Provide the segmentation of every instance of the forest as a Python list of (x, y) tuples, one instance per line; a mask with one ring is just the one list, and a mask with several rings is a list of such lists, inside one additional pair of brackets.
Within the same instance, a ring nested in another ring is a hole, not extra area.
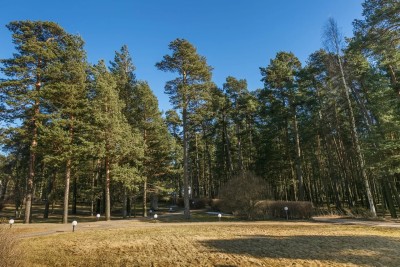
[(169, 43), (169, 53), (154, 63), (158, 70), (174, 74), (175, 78), (164, 85), (173, 108), (163, 113), (159, 110), (158, 101), (148, 83), (136, 77), (134, 61), (127, 46), (123, 45), (110, 62), (100, 61), (93, 65), (88, 62), (82, 37), (66, 32), (58, 23), (47, 21), (11, 21), (8, 26), (16, 52), (8, 58), (0, 60), (0, 121), (0, 140), (2, 151), (0, 158), (0, 203), (13, 203), (25, 223), (30, 223), (33, 202), (44, 205), (44, 217), (48, 216), (52, 205), (57, 203), (63, 206), (63, 222), (67, 224), (69, 213), (76, 214), (77, 202), (90, 205), (92, 214), (100, 212), (110, 221), (113, 206), (122, 206), (122, 216), (126, 217), (135, 203), (143, 206), (143, 216), (147, 216), (150, 200), (167, 196), (183, 199), (186, 217), (190, 218), (190, 199), (216, 199), (224, 186), (240, 173), (250, 173), (264, 180), (265, 199), (287, 201), (309, 201), (316, 207), (335, 212), (359, 209), (366, 210), (373, 218), (388, 211), (393, 218), (397, 218), (400, 204), (400, 4), (397, 0), (366, 0), (363, 4), (363, 19), (353, 21), (353, 37), (344, 38), (335, 20), (330, 18), (323, 27), (323, 44), (303, 64), (291, 51), (279, 51), (269, 64), (259, 68), (263, 88), (249, 90), (245, 79), (229, 76), (221, 87), (212, 81), (213, 68), (188, 40), (178, 38)]

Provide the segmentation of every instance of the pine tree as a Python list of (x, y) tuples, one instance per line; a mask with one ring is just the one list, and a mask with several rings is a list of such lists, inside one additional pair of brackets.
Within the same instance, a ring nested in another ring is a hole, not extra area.
[(188, 158), (188, 111), (204, 99), (207, 94), (207, 87), (203, 87), (211, 78), (211, 67), (207, 65), (205, 57), (198, 55), (195, 47), (186, 40), (182, 39), (176, 39), (169, 44), (169, 48), (172, 52), (172, 55), (165, 55), (162, 61), (156, 64), (157, 68), (163, 71), (167, 71), (179, 74), (177, 78), (168, 82), (165, 87), (165, 92), (170, 95), (170, 100), (176, 109), (180, 109), (182, 114), (183, 139), (184, 181), (184, 196), (185, 216), (188, 220), (190, 217), (189, 197)]
[(357, 46), (364, 50), (368, 54), (372, 54), (382, 67), (383, 67), (390, 78), (390, 82), (395, 94), (400, 98), (400, 82), (399, 78), (400, 72), (400, 54), (399, 50), (400, 42), (400, 20), (399, 16), (400, 10), (400, 3), (396, 0), (367, 0), (362, 4), (363, 8), (363, 12), (364, 20), (355, 20), (353, 24), (355, 36), (353, 45)]
[(68, 223), (68, 214), (69, 192), (73, 161), (88, 153), (85, 142), (88, 138), (86, 131), (89, 127), (88, 125), (87, 114), (89, 109), (87, 97), (86, 74), (88, 67), (86, 61), (86, 56), (83, 46), (84, 44), (81, 38), (77, 36), (67, 35), (64, 38), (66, 45), (59, 56), (61, 60), (49, 66), (49, 76), (51, 79), (47, 82), (46, 99), (43, 104), (43, 106), (50, 118), (46, 124), (42, 129), (42, 137), (40, 137), (43, 144), (53, 144), (53, 146), (45, 146), (48, 150), (45, 156), (45, 161), (49, 162), (64, 162), (65, 166), (65, 179), (63, 223)]
[[(114, 61), (109, 62), (111, 63), (110, 71), (115, 79), (119, 97), (123, 104), (122, 112), (131, 128), (132, 134), (137, 137), (138, 140), (141, 140), (141, 131), (138, 127), (135, 117), (135, 107), (136, 105), (134, 97), (134, 89), (136, 85), (135, 68), (127, 46), (123, 45), (119, 52), (115, 52)], [(121, 180), (124, 194), (123, 197), (123, 217), (126, 217), (127, 211), (128, 197), (127, 193), (138, 189), (138, 182), (143, 179), (139, 169), (141, 168), (143, 159), (138, 157), (137, 155), (130, 155), (130, 157), (122, 158), (120, 163), (123, 163), (125, 167), (125, 173), (129, 173), (128, 169), (130, 168), (134, 172), (130, 175), (125, 175), (125, 178)], [(144, 144), (140, 144), (141, 149), (144, 149)]]
[(2, 94), (7, 100), (7, 120), (16, 122), (21, 120), (25, 131), (25, 136), (29, 143), (29, 167), (27, 181), (27, 188), (25, 200), (25, 215), (24, 222), (29, 224), (31, 216), (31, 207), (32, 203), (35, 177), (35, 168), (37, 163), (38, 129), (41, 123), (41, 109), (45, 96), (46, 84), (50, 79), (48, 71), (50, 66), (60, 60), (60, 56), (64, 47), (69, 45), (65, 43), (67, 34), (60, 26), (53, 22), (14, 21), (6, 26), (13, 34), (13, 40), (17, 52), (12, 59), (1, 60), (1, 63), (5, 66), (0, 69), (9, 78), (0, 84)]
[(148, 189), (147, 188), (148, 180), (153, 184), (160, 182), (160, 178), (165, 176), (169, 171), (171, 160), (170, 155), (171, 139), (158, 107), (158, 103), (157, 99), (146, 82), (139, 81), (135, 86), (131, 96), (132, 106), (132, 110), (130, 115), (131, 119), (135, 122), (134, 126), (138, 128), (142, 134), (144, 149), (144, 157), (141, 169), (141, 174), (143, 178), (143, 204), (144, 216), (147, 216), (147, 207), (146, 202)]
[(349, 89), (345, 75), (341, 55), (341, 35), (338, 29), (338, 27), (334, 19), (331, 18), (326, 25), (324, 34), (326, 47), (335, 55), (337, 60), (336, 62), (339, 68), (340, 74), (340, 79), (342, 83), (342, 87), (344, 91), (348, 112), (348, 117), (350, 124), (350, 128), (353, 141), (353, 144), (355, 148), (358, 164), (359, 164), (362, 177), (367, 195), (370, 210), (373, 216), (376, 216), (376, 212), (373, 198), (368, 178), (366, 169), (364, 156), (361, 150), (359, 135), (357, 131), (353, 109), (350, 97)]
[(299, 200), (304, 200), (305, 195), (304, 190), (303, 174), (301, 158), (300, 138), (298, 126), (297, 110), (298, 102), (298, 92), (297, 75), (301, 68), (301, 63), (293, 53), (279, 52), (267, 68), (260, 68), (262, 75), (264, 76), (262, 80), (265, 84), (265, 90), (270, 92), (273, 97), (286, 118), (291, 118), (293, 123), (292, 130), (294, 135), (293, 138), (295, 141), (295, 161), (296, 173), (298, 184)]
[(113, 170), (119, 170), (114, 173), (124, 174), (123, 177), (129, 177), (130, 175), (125, 175), (128, 169), (128, 173), (134, 174), (136, 166), (131, 166), (127, 169), (123, 170), (121, 165), (118, 164), (121, 159), (129, 155), (134, 155), (134, 159), (138, 157), (143, 153), (140, 145), (141, 141), (129, 125), (122, 111), (124, 105), (120, 99), (116, 84), (115, 79), (107, 69), (103, 61), (100, 61), (92, 70), (93, 79), (92, 84), (92, 95), (93, 116), (95, 127), (94, 140), (96, 143), (97, 153), (98, 157), (104, 159), (105, 173), (105, 214), (106, 220), (110, 220), (111, 216), (110, 190), (110, 186)]

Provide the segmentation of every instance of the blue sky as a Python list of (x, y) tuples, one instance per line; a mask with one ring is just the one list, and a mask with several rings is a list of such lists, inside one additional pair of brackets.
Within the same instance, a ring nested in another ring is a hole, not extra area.
[(170, 108), (168, 96), (164, 94), (165, 81), (172, 79), (174, 75), (159, 71), (154, 66), (165, 54), (169, 53), (168, 46), (169, 42), (177, 38), (185, 38), (198, 48), (198, 53), (206, 57), (209, 65), (213, 67), (213, 80), (220, 88), (228, 75), (247, 80), (250, 91), (262, 87), (259, 67), (265, 67), (278, 51), (291, 51), (304, 63), (309, 55), (321, 47), (321, 36), (323, 27), (329, 17), (335, 18), (344, 35), (352, 36), (352, 20), (361, 18), (363, 0), (210, 0), (72, 0), (68, 1), (52, 0), (22, 0), (18, 1), (2, 1), (1, 6), (2, 14), (0, 18), (0, 58), (10, 58), (14, 50), (10, 33), (5, 25), (14, 20), (48, 20), (57, 22), (69, 33), (80, 34), (85, 41), (89, 62), (96, 63), (100, 58), (108, 62), (114, 58), (114, 52), (127, 44), (135, 64), (137, 78), (148, 81), (159, 101), (161, 109), (165, 111)]

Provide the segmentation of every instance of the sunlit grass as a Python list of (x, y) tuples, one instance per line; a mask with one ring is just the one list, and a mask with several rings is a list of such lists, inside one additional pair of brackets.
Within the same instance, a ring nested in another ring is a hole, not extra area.
[(399, 229), (365, 227), (360, 226), (317, 224), (313, 223), (257, 222), (174, 223), (157, 222), (126, 225), (122, 228), (102, 229), (61, 233), (45, 236), (21, 239), (20, 248), (24, 252), (25, 266), (31, 266), (317, 266), (397, 266), (400, 261), (400, 233)]

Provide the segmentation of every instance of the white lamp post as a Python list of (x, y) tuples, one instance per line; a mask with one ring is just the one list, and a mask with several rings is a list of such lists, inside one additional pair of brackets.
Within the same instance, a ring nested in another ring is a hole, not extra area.
[(154, 219), (157, 220), (158, 216), (157, 214), (154, 214)]
[(14, 219), (11, 219), (9, 220), (10, 228), (12, 228), (12, 226), (14, 223)]
[(218, 216), (219, 221), (221, 221), (222, 215), (223, 214), (219, 213)]
[(101, 215), (99, 214), (96, 215), (97, 221), (99, 221)]
[(72, 223), (73, 231), (74, 232), (76, 225), (77, 227), (77, 222), (75, 219)]

